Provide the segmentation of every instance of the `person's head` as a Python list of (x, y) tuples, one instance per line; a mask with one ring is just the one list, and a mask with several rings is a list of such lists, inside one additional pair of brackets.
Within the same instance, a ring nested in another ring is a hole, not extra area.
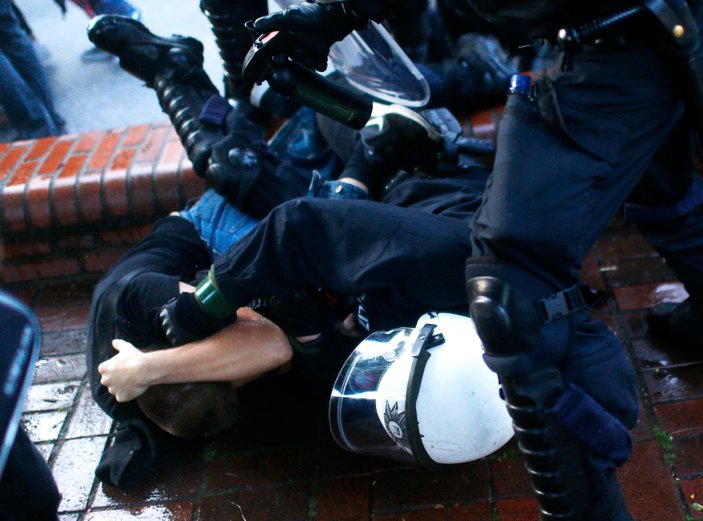
[[(163, 430), (177, 437), (189, 438), (215, 435), (232, 426), (239, 416), (239, 402), (238, 393), (229, 382), (195, 382), (191, 383), (154, 385), (135, 400), (144, 414)], [(153, 346), (145, 351), (167, 348), (171, 346)]]

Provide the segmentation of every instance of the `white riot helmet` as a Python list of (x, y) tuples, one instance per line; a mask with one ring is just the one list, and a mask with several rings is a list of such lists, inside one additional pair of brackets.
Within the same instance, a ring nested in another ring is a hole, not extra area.
[(505, 444), (513, 435), (512, 422), (500, 394), (497, 376), (486, 366), (482, 358), (482, 346), (472, 320), (468, 317), (445, 313), (427, 313), (420, 318), (415, 328), (403, 328), (371, 334), (352, 352), (339, 373), (332, 392), (329, 409), (329, 420), (333, 437), (340, 446), (353, 452), (396, 459), (429, 468), (475, 460), (492, 453)]

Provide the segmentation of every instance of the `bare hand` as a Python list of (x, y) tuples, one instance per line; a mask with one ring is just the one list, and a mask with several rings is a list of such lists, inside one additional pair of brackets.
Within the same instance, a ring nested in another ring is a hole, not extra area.
[(119, 402), (125, 402), (135, 399), (145, 392), (150, 387), (142, 382), (141, 375), (144, 353), (128, 342), (118, 339), (114, 339), (112, 344), (118, 354), (98, 366), (98, 371), (102, 375), (101, 382), (115, 398)]

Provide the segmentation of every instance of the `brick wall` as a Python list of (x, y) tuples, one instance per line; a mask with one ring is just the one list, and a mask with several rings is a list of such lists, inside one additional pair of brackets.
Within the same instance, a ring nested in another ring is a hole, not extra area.
[(200, 194), (204, 187), (202, 180), (195, 175), (180, 143), (168, 124), (158, 124), (90, 132), (84, 134), (0, 144), (0, 231), (4, 244), (4, 260), (0, 273), (0, 282), (9, 283), (83, 274), (104, 272), (128, 247), (145, 235), (156, 218), (182, 207), (190, 199)]
[[(155, 125), (140, 125), (119, 129), (0, 144), (0, 235), (4, 243), (4, 261), (0, 269), (0, 283), (25, 283), (37, 280), (102, 273), (129, 247), (145, 235), (156, 218), (183, 207), (188, 200), (203, 192), (204, 182), (195, 175), (178, 139), (168, 123)], [(493, 138), (501, 112), (491, 108), (464, 121), (464, 133), (477, 137)]]

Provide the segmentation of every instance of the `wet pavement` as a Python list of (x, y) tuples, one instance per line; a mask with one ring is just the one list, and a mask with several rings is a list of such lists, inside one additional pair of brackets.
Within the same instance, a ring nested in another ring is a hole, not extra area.
[[(42, 354), (27, 401), (23, 424), (52, 468), (63, 497), (60, 508), (62, 521), (139, 519), (144, 520), (238, 520), (255, 521), (352, 520), (415, 521), (452, 520), (529, 521), (538, 519), (526, 474), (514, 442), (490, 457), (434, 474), (385, 461), (350, 454), (336, 447), (327, 430), (324, 399), (308, 390), (292, 375), (261, 382), (245, 391), (243, 419), (237, 427), (213, 439), (188, 441), (173, 446), (160, 463), (157, 472), (138, 490), (126, 494), (96, 482), (93, 471), (112, 432), (111, 421), (92, 403), (85, 377), (86, 316), (95, 277), (81, 277), (42, 285), (27, 283), (9, 288), (34, 308), (43, 328)], [(636, 369), (641, 389), (641, 420), (633, 433), (634, 455), (619, 474), (629, 508), (637, 521), (703, 520), (703, 353), (652, 339), (646, 334), (645, 311), (658, 301), (684, 299), (685, 292), (662, 261), (633, 228), (615, 223), (606, 230), (584, 267), (584, 278), (604, 296), (604, 302), (592, 312), (617, 331)]]

